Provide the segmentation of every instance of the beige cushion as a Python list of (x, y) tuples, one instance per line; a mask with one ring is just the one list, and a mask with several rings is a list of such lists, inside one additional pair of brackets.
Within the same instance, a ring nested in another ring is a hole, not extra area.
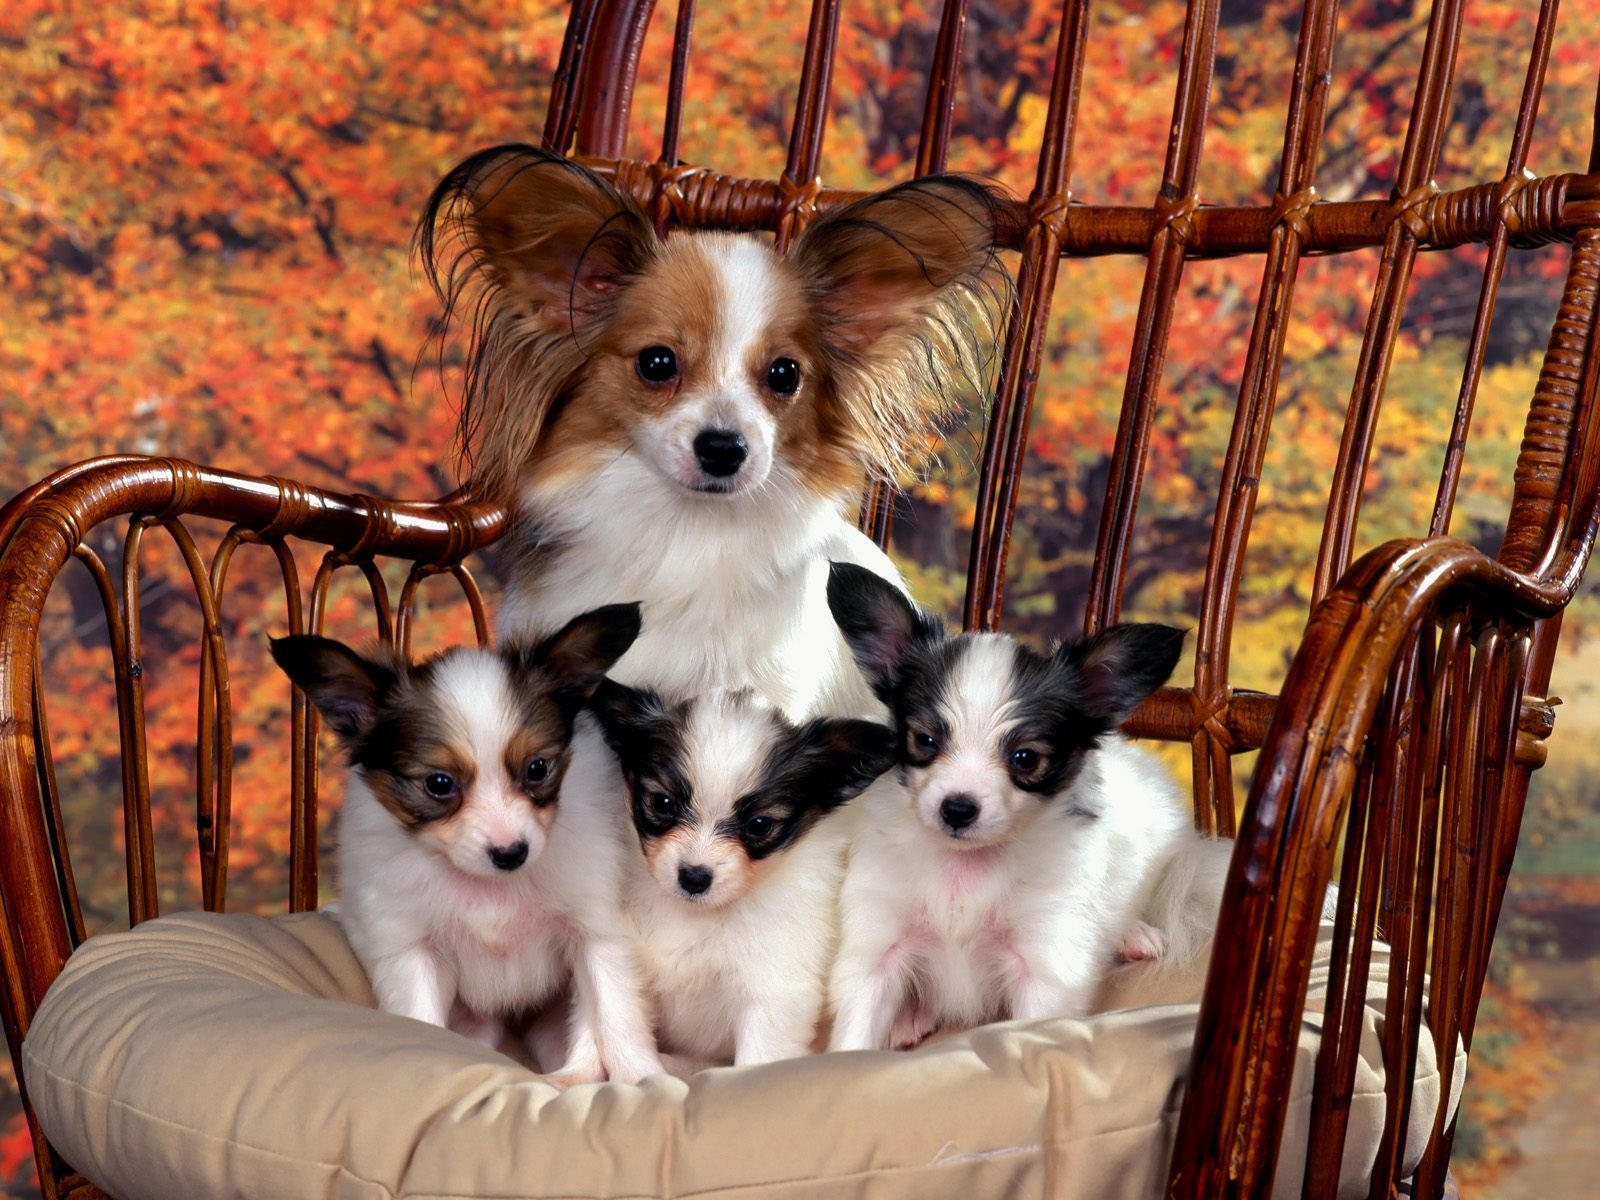
[[(1110, 1013), (1089, 1020), (989, 1026), (907, 1053), (826, 1055), (768, 1066), (558, 1092), (524, 1067), (454, 1034), (376, 1012), (365, 976), (333, 920), (319, 913), (275, 919), (195, 914), (163, 918), (129, 933), (96, 937), (75, 954), (43, 1003), (23, 1050), (27, 1084), (40, 1122), (66, 1160), (111, 1194), (126, 1198), (496, 1197), (905, 1197), (1026, 1195), (1141, 1198), (1161, 1193), (1196, 1010), (1182, 1004)], [(1360, 1195), (1382, 1122), (1381, 1014), (1369, 1006), (1346, 1151), (1346, 1191)], [(1297, 1195), (1317, 1034), (1309, 1020), (1304, 1030), (1277, 1194)], [(1439, 1080), (1426, 1037), (1417, 1074), (1410, 1152), (1413, 1160), (1435, 1111)], [(1372, 992), (1380, 995), (1388, 958), (1379, 949)], [(1325, 976), (1326, 934), (1312, 994)]]

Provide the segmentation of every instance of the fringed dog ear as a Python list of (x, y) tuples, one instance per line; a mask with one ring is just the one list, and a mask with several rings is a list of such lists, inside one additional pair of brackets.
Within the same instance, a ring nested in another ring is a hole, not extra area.
[(986, 394), (996, 361), (1000, 332), (1011, 305), (1012, 284), (997, 255), (998, 227), (1005, 200), (996, 188), (972, 179), (949, 175), (918, 178), (821, 216), (798, 240), (789, 255), (823, 324), (822, 344), (843, 413), (871, 469), (889, 478), (913, 465), (930, 436), (965, 393)]
[(524, 670), (545, 670), (556, 677), (562, 694), (580, 703), (588, 701), (608, 670), (628, 651), (641, 632), (641, 606), (637, 603), (609, 605), (590, 610), (575, 617), (559, 630), (530, 648), (507, 650)]
[(895, 733), (886, 726), (864, 720), (821, 718), (812, 720), (800, 729), (794, 745), (785, 749), (789, 760), (784, 770), (795, 794), (808, 797), (820, 810), (831, 811), (856, 797), (894, 764)]
[(595, 333), (608, 317), (619, 287), (643, 270), (658, 244), (650, 222), (635, 202), (598, 175), (566, 159), (530, 146), (509, 144), (480, 152), (454, 168), (433, 191), (417, 229), (416, 246), (428, 279), (445, 305), (445, 324), (465, 306), (472, 314), (458, 433), (463, 471), (482, 498), (509, 501), (552, 410), (584, 363)]
[(399, 681), (395, 668), (366, 658), (338, 641), (314, 635), (294, 635), (270, 640), (271, 655), (296, 686), (300, 687), (347, 748), (357, 745), (376, 727), (381, 703)]
[(1076, 698), (1079, 709), (1107, 730), (1118, 728), (1144, 700), (1169, 679), (1180, 658), (1186, 634), (1183, 629), (1157, 624), (1124, 624), (1111, 627), (1086, 640), (1063, 643), (1055, 652), (1055, 662), (1076, 673)]
[(832, 562), (827, 587), (827, 599), (831, 611), (857, 663), (875, 694), (889, 704), (901, 679), (904, 660), (914, 643), (943, 639), (943, 626), (935, 619), (921, 612), (896, 586), (866, 568), (848, 562)]

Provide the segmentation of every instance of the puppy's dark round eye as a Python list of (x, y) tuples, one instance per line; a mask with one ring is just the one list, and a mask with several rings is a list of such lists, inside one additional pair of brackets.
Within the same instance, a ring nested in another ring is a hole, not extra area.
[(679, 802), (671, 795), (664, 793), (655, 793), (648, 799), (648, 806), (652, 815), (660, 819), (673, 819), (679, 814)]
[(447, 799), (456, 793), (456, 781), (452, 775), (442, 772), (435, 772), (428, 775), (424, 780), (424, 787), (428, 794), (437, 799)]
[(1035, 750), (1024, 748), (1014, 750), (1010, 756), (1011, 767), (1018, 772), (1025, 773), (1033, 771), (1038, 765), (1040, 756)]
[(800, 367), (794, 360), (786, 357), (779, 357), (770, 364), (767, 379), (768, 387), (778, 396), (789, 396), (795, 394), (800, 382)]
[(549, 765), (546, 759), (542, 757), (534, 757), (528, 761), (525, 767), (523, 783), (527, 787), (533, 787), (544, 781), (549, 776)]
[(925, 732), (917, 731), (912, 734), (912, 742), (914, 750), (920, 754), (931, 755), (937, 752), (939, 748), (938, 739)]
[(776, 823), (771, 816), (764, 814), (759, 814), (752, 817), (746, 822), (744, 827), (745, 835), (752, 840), (758, 841), (767, 837), (774, 831)]
[(660, 345), (647, 347), (639, 352), (636, 363), (638, 374), (645, 382), (655, 385), (663, 385), (675, 379), (678, 374), (678, 366), (675, 354), (670, 348)]

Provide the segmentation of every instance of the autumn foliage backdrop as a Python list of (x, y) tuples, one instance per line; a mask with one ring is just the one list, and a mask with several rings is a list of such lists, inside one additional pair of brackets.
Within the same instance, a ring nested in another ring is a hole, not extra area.
[[(438, 308), (407, 260), (410, 229), (432, 184), (452, 162), (491, 142), (537, 139), (566, 13), (553, 2), (276, 0), (207, 4), (9, 0), (0, 22), (0, 495), (73, 460), (113, 452), (159, 453), (383, 496), (428, 497), (450, 489), (453, 357), (429, 357)], [(1458, 1157), (1469, 1180), (1486, 1182), (1518, 1152), (1510, 1131), (1559, 1086), (1551, 1065), (1600, 1042), (1540, 989), (1540, 952), (1600, 963), (1581, 932), (1600, 862), (1599, 753), (1568, 734), (1537, 783), (1524, 858), (1473, 1070)], [(1096, 258), (1064, 266), (1037, 408), (1007, 597), (1012, 629), (1042, 638), (1072, 630), (1084, 588), (1131, 341), (1143, 260)], [(1378, 251), (1304, 263), (1234, 650), (1234, 685), (1275, 690), (1304, 621), (1319, 527)], [(1213, 502), (1260, 274), (1257, 262), (1192, 263), (1172, 334), (1129, 593), (1129, 613), (1193, 624)], [(1425, 530), (1484, 254), (1473, 246), (1420, 259), (1363, 506), (1360, 548)], [(103, 617), (87, 577), (70, 569), (55, 592), (45, 628), (53, 730), (86, 913), (94, 929), (123, 921), (115, 739)], [(706, 0), (700, 6), (681, 156), (734, 174), (775, 176), (782, 168), (807, 18), (798, 0)], [(1160, 180), (1184, 10), (1175, 0), (1110, 0), (1095, 7), (1073, 182), (1077, 199), (1148, 204)], [(232, 904), (272, 910), (284, 897), (287, 687), (264, 660), (264, 634), (285, 630), (274, 567), (242, 553), (226, 601), (237, 747)], [(910, 170), (937, 7), (856, 0), (845, 9), (822, 177), (832, 185), (869, 188)], [(1389, 193), (1422, 47), (1426, 7), (1406, 0), (1348, 0), (1318, 187), (1328, 200)], [(992, 174), (1024, 194), (1032, 182), (1059, 7), (1039, 0), (973, 0), (952, 168)], [(159, 811), (164, 909), (197, 903), (192, 807), (198, 616), (177, 556), (153, 537), (143, 559), (152, 783)], [(1211, 203), (1266, 203), (1274, 187), (1299, 8), (1281, 0), (1226, 2), (1200, 195)], [(1491, 549), (1499, 539), (1522, 417), (1554, 310), (1565, 247), (1514, 254), (1493, 334), (1454, 531)], [(1536, 2), (1468, 3), (1451, 129), (1436, 179), (1445, 188), (1501, 175)], [(974, 420), (906, 499), (895, 544), (921, 597), (950, 609), (962, 590), (979, 424)], [(1532, 159), (1540, 174), (1584, 167), (1600, 45), (1600, 0), (1566, 0)], [(633, 154), (658, 150), (673, 3), (658, 13), (634, 111)], [(1565, 727), (1600, 728), (1579, 668), (1595, 609), (1583, 600), (1567, 626), (1574, 657), (1557, 669)], [(470, 637), (470, 621), (445, 586), (429, 587), (421, 648)], [(25, 1195), (31, 1169), (13, 1098), (0, 1151), (0, 1182)], [(336, 585), (329, 629), (354, 637), (371, 630), (364, 584)], [(114, 564), (124, 531), (105, 527), (91, 541)], [(491, 595), (499, 563), (477, 564)]]

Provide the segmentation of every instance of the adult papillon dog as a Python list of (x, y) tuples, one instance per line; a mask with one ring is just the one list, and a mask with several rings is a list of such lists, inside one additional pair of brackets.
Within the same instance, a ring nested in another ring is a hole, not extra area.
[(929, 451), (944, 417), (977, 388), (993, 363), (996, 330), (1009, 305), (1010, 283), (995, 254), (1002, 197), (987, 184), (955, 176), (928, 176), (823, 212), (781, 257), (757, 236), (685, 231), (664, 239), (634, 199), (583, 165), (529, 146), (509, 145), (480, 152), (453, 169), (435, 189), (418, 228), (420, 256), (449, 313), (471, 314), (460, 434), (473, 492), (512, 505), (511, 576), (499, 620), (503, 637), (554, 627), (585, 609), (620, 600), (642, 600), (645, 632), (612, 673), (618, 681), (682, 697), (750, 687), (790, 716), (880, 714), (829, 616), (825, 595), (829, 559), (853, 561), (899, 584), (890, 560), (846, 519), (869, 477), (891, 478)]

